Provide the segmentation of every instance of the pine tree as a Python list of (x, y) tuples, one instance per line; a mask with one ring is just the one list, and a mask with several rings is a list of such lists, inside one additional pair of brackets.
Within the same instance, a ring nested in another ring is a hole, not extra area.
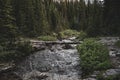
[(15, 39), (17, 34), (16, 31), (17, 28), (15, 23), (15, 19), (13, 15), (12, 16), (13, 12), (11, 11), (13, 11), (11, 3), (11, 0), (0, 0), (0, 42), (8, 42), (6, 41), (13, 42)]
[(40, 29), (41, 27), (40, 31), (42, 35), (46, 35), (49, 34), (49, 29), (50, 31), (49, 26), (49, 24), (47, 18), (46, 10), (45, 6), (45, 2), (42, 0), (37, 1), (40, 2), (38, 4), (39, 10), (40, 10), (38, 14), (40, 19), (39, 18), (40, 24)]
[(102, 20), (103, 16), (103, 8), (101, 3), (100, 3), (96, 0), (94, 0), (93, 4), (92, 2), (91, 4), (89, 0), (88, 2), (87, 11), (86, 10), (87, 14), (87, 18), (86, 16), (87, 20), (87, 27), (88, 25), (87, 31), (90, 36), (94, 36), (101, 35), (103, 32), (103, 28), (102, 30), (103, 26), (103, 18)]
[(15, 0), (13, 2), (14, 10), (14, 14), (16, 18), (16, 23), (18, 27), (19, 32), (18, 30), (19, 34), (23, 36), (23, 35), (26, 36), (26, 31), (27, 27), (26, 22), (26, 10), (27, 12), (26, 5), (26, 0), (17, 0), (19, 1)]
[(80, 6), (79, 10), (80, 8), (80, 16), (79, 14), (80, 22), (80, 30), (83, 30), (83, 32), (86, 28), (86, 5), (84, 0), (80, 0), (79, 4)]

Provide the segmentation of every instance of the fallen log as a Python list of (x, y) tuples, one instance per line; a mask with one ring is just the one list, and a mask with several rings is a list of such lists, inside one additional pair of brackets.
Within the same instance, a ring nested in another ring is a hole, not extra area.
[(70, 41), (71, 42), (58, 41), (31, 41), (31, 44), (38, 45), (44, 44), (42, 45), (51, 44), (81, 44), (83, 42), (81, 41), (76, 42)]

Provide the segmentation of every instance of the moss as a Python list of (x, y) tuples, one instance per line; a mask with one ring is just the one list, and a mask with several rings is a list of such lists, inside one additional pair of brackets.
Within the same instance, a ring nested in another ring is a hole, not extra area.
[(56, 41), (58, 39), (56, 37), (52, 36), (42, 36), (38, 37), (39, 40), (46, 41)]
[(81, 33), (77, 32), (79, 31), (73, 30), (67, 29), (69, 30), (65, 30), (61, 32), (60, 31), (61, 38), (67, 38), (72, 37), (76, 37)]
[(81, 40), (85, 40), (83, 39), (87, 38), (87, 33), (83, 32), (85, 31), (80, 31), (79, 35), (78, 35), (77, 39)]

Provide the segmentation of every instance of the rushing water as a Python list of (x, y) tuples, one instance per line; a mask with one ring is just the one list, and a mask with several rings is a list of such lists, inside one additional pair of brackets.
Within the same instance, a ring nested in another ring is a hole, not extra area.
[(52, 45), (52, 50), (50, 49), (46, 49), (42, 51), (37, 52), (30, 56), (25, 60), (24, 60), (19, 64), (18, 65), (18, 69), (16, 70), (16, 74), (20, 76), (24, 80), (80, 80), (81, 74), (79, 62), (79, 56), (77, 50), (75, 48), (71, 49), (63, 49), (61, 45), (54, 45), (53, 47)]

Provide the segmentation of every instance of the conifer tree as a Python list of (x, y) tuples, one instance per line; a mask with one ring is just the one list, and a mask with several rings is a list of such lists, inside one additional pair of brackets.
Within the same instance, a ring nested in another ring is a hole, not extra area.
[(11, 11), (13, 11), (11, 3), (11, 0), (0, 0), (0, 42), (4, 42), (8, 41), (9, 42), (13, 42), (15, 40), (17, 32), (16, 34), (16, 32), (17, 26), (16, 28), (15, 19), (13, 15), (13, 12)]
[(46, 35), (49, 34), (49, 29), (50, 31), (49, 26), (49, 24), (48, 24), (46, 11), (45, 8), (46, 10), (45, 5), (45, 4), (43, 0), (39, 0), (39, 3), (38, 3), (40, 11), (39, 12), (39, 16), (40, 20), (39, 18), (40, 24), (41, 31), (40, 29), (40, 31), (42, 35)]

